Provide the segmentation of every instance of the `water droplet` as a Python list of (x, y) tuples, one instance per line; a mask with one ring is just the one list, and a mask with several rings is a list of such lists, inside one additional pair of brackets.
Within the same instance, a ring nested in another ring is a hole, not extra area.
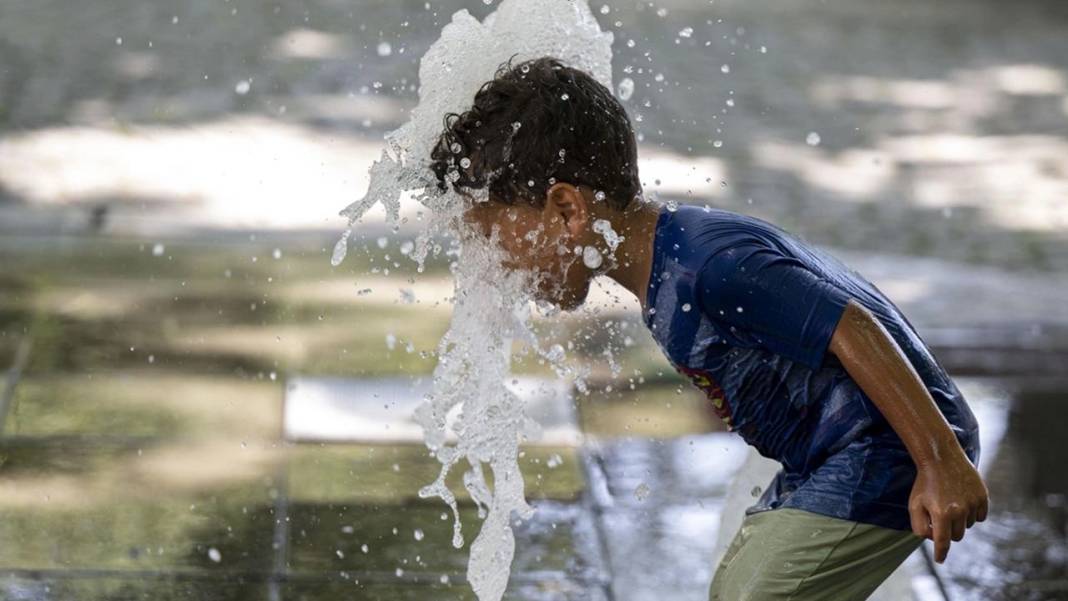
[(598, 219), (593, 222), (592, 230), (596, 233), (601, 235), (608, 246), (610, 251), (615, 251), (623, 240), (623, 237), (619, 236), (612, 227), (611, 223), (604, 219)]
[(693, 33), (693, 27), (686, 27), (679, 31), (678, 35), (683, 38), (690, 38)]
[(336, 244), (333, 250), (331, 260), (331, 265), (336, 267), (342, 263), (347, 253), (347, 245), (351, 230), (346, 230)]
[(643, 482), (638, 485), (634, 491), (634, 496), (639, 502), (643, 502), (647, 499), (651, 492), (651, 489)]
[(603, 257), (597, 249), (591, 246), (586, 246), (583, 250), (582, 259), (585, 266), (590, 269), (598, 269), (603, 264)]
[(634, 90), (634, 83), (632, 79), (628, 77), (624, 77), (619, 83), (617, 87), (617, 95), (621, 101), (626, 101), (632, 97)]
[(165, 251), (165, 246), (161, 243), (156, 243), (153, 247), (152, 252), (153, 256), (162, 256)]
[(691, 307), (692, 308), (690, 303), (684, 303), (681, 308), (683, 312), (687, 312), (691, 311)]
[(471, 161), (468, 157), (464, 157), (460, 159), (460, 167), (464, 169), (468, 169), (471, 165)]
[(415, 529), (413, 532), (413, 536), (416, 541), (422, 541), (424, 538), (424, 532), (420, 529)]
[(565, 351), (562, 345), (558, 344), (553, 344), (550, 348), (546, 355), (546, 359), (551, 362), (558, 362), (564, 359), (565, 355)]
[(816, 146), (820, 145), (821, 141), (821, 137), (818, 133), (813, 131), (808, 133), (806, 137), (806, 144), (812, 146)]
[(560, 99), (566, 101), (569, 99), (569, 94), (565, 93), (563, 93), (562, 95), (561, 93)]
[(377, 52), (378, 56), (382, 57), (386, 57), (392, 55), (392, 48), (390, 43), (385, 41), (381, 41), (377, 46)]
[(208, 549), (208, 556), (211, 561), (217, 563), (221, 562), (222, 557), (220, 551), (213, 547)]

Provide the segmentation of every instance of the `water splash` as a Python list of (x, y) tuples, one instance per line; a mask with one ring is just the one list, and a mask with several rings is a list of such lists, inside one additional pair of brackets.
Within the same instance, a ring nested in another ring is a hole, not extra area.
[[(337, 266), (345, 257), (350, 231), (373, 205), (382, 204), (391, 223), (397, 223), (402, 196), (409, 194), (433, 211), (407, 255), (422, 265), (429, 253), (442, 252), (441, 237), (451, 239), (447, 254), (455, 258), (450, 266), (455, 278), (454, 310), (449, 330), (440, 342), (432, 392), (417, 411), (416, 419), (423, 427), (427, 446), (442, 465), (438, 478), (419, 492), (422, 497), (440, 497), (451, 507), (454, 519), (453, 545), (460, 547), (464, 541), (455, 495), (445, 483), (450, 470), (463, 459), (469, 464), (462, 481), (484, 520), (470, 551), (467, 577), (480, 601), (500, 601), (506, 587), (515, 544), (510, 520), (529, 518), (533, 510), (525, 501), (523, 480), (518, 465), (519, 443), (539, 436), (536, 424), (525, 416), (521, 400), (505, 385), (511, 378), (512, 340), (523, 340), (562, 377), (575, 377), (578, 389), (584, 392), (583, 372), (568, 368), (562, 348), (541, 349), (530, 325), (530, 281), (522, 274), (502, 272), (496, 245), (463, 231), (462, 212), (471, 201), (451, 190), (439, 193), (429, 167), (431, 151), (441, 131), (443, 115), (468, 110), (479, 87), (491, 79), (501, 63), (551, 56), (585, 71), (611, 90), (611, 32), (602, 32), (585, 0), (505, 0), (481, 23), (465, 10), (458, 11), (420, 61), (419, 102), (407, 123), (386, 135), (386, 147), (371, 168), (368, 194), (342, 211), (350, 226), (335, 247), (331, 262)], [(446, 419), (457, 406), (462, 409), (454, 424)], [(492, 487), (486, 479), (485, 466), (492, 472)], [(450, 432), (456, 436), (456, 443), (447, 443)]]

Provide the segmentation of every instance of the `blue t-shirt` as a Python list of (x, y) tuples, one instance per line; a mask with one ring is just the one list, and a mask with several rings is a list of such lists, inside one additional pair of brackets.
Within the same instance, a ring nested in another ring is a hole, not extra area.
[(686, 206), (662, 211), (656, 228), (653, 263), (644, 321), (672, 364), (702, 389), (726, 424), (763, 455), (781, 462), (782, 468), (750, 513), (784, 506), (900, 530), (911, 529), (907, 505), (916, 471), (905, 446), (874, 404), (827, 349), (842, 312), (850, 299), (869, 309), (889, 331), (920, 376), (972, 462), (979, 461), (978, 425), (963, 396), (903, 315), (874, 285), (833, 258), (758, 219), (722, 210)]

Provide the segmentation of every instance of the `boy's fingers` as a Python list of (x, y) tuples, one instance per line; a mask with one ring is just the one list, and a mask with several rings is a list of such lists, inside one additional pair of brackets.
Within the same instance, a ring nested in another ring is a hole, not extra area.
[(930, 538), (930, 518), (925, 509), (921, 506), (914, 506), (910, 508), (910, 517), (912, 530), (915, 535), (924, 538)]
[(960, 516), (953, 519), (951, 523), (951, 532), (953, 541), (961, 541), (963, 538), (965, 533), (966, 527), (965, 523), (966, 519), (964, 516)]
[(979, 507), (977, 513), (977, 521), (981, 522), (985, 520), (987, 516), (989, 503), (988, 498), (984, 497), (980, 502)]
[(948, 553), (950, 545), (950, 526), (949, 521), (944, 515), (940, 515), (932, 520), (933, 538), (935, 549), (935, 561), (938, 563), (943, 563)]

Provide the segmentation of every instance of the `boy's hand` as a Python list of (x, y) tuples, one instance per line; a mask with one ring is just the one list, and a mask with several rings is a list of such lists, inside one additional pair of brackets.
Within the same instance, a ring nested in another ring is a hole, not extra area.
[(958, 452), (953, 458), (932, 466), (920, 466), (910, 497), (909, 507), (912, 529), (916, 535), (933, 540), (935, 547), (935, 562), (943, 563), (950, 548), (950, 540), (961, 541), (966, 529), (986, 519), (988, 508), (988, 492), (976, 470), (963, 454)]

